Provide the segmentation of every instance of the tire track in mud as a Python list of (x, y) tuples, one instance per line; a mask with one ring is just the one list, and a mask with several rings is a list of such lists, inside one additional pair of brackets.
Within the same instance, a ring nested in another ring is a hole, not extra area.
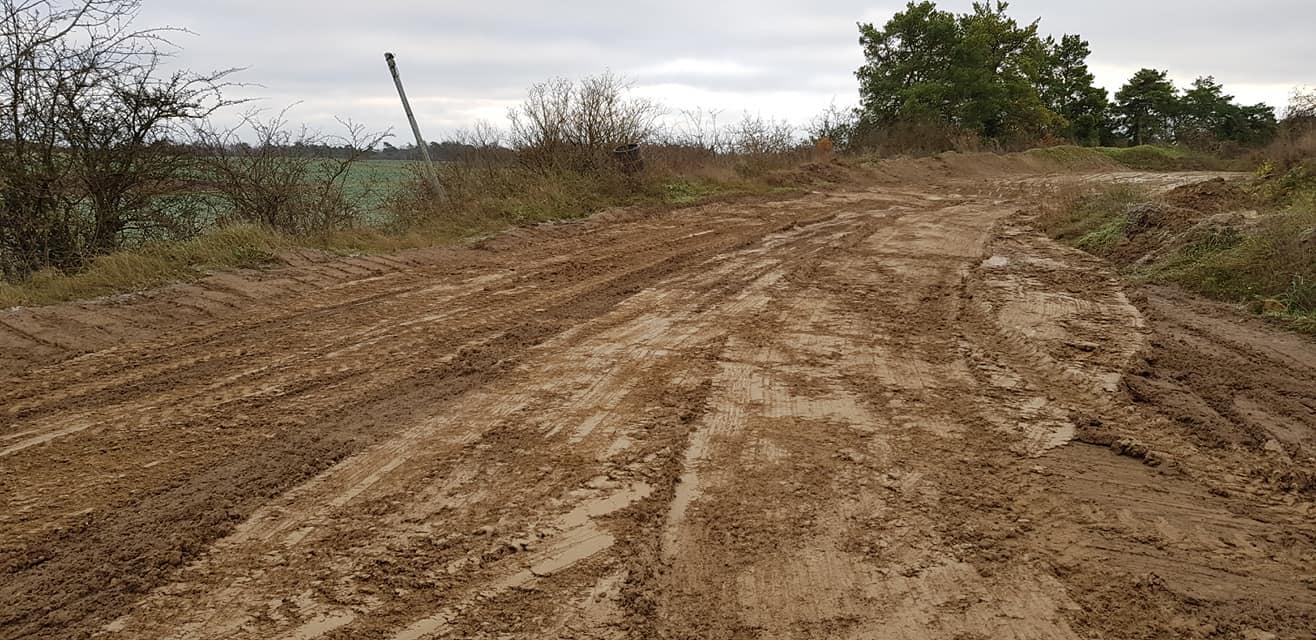
[[(132, 366), (129, 377), (123, 377), (124, 362), (112, 358), (101, 367), (82, 366), (69, 373), (93, 380), (84, 395), (110, 388), (133, 390), (135, 385), (150, 381), (156, 387), (167, 387), (177, 383), (177, 378), (204, 377), (210, 371), (194, 368), (179, 372), (174, 368), (190, 366), (189, 362), (180, 363), (171, 355), (175, 350), (204, 348), (211, 351), (249, 346), (251, 332), (275, 331), (287, 334), (288, 326), (313, 328), (327, 335), (342, 334), (349, 345), (355, 338), (352, 330), (364, 314), (377, 322), (394, 322), (398, 311), (406, 312), (407, 295), (426, 292), (419, 285), (435, 273), (398, 274), (403, 282), (393, 284), (383, 291), (369, 291), (340, 302), (330, 298), (327, 303), (289, 314), (274, 310), (236, 327), (224, 327), (218, 332), (186, 337), (181, 341), (167, 341), (127, 354)], [(517, 274), (517, 268), (500, 265), (493, 274), (475, 276), (457, 285), (450, 300), (431, 300), (430, 304), (448, 303), (458, 308), (471, 308), (476, 301), (486, 300), (495, 286), (515, 287), (518, 282), (531, 281), (538, 277), (562, 277), (565, 269), (575, 273), (607, 270), (607, 265), (670, 249), (670, 241), (655, 243), (646, 238), (632, 238), (621, 247), (605, 247), (603, 255), (576, 261), (569, 256), (540, 258), (527, 265), (531, 277)], [(76, 401), (76, 396), (49, 393), (49, 389), (18, 387), (19, 392), (34, 396), (28, 404), (17, 402), (26, 396), (10, 396), (3, 399), (16, 417), (28, 417), (43, 404), (64, 412)], [(374, 279), (348, 283), (354, 289), (373, 283)], [(506, 306), (514, 306), (517, 300), (499, 299)], [(145, 366), (158, 362), (161, 369), (157, 372)], [(42, 376), (35, 381), (39, 384), (49, 376)], [(495, 310), (481, 312), (492, 315)]]
[[(600, 269), (603, 277), (526, 301), (525, 296), (503, 305), (501, 312), (477, 314), (470, 322), (492, 337), (456, 353), (446, 364), (413, 366), (402, 386), (385, 386), (334, 414), (319, 414), (314, 431), (299, 423), (271, 428), (254, 449), (233, 450), (225, 462), (166, 480), (173, 486), (160, 493), (139, 498), (114, 510), (102, 510), (76, 517), (66, 529), (42, 532), (43, 540), (25, 545), (8, 538), (6, 572), (9, 578), (0, 595), (17, 606), (7, 608), (6, 628), (31, 630), (43, 624), (39, 608), (62, 610), (79, 607), (94, 620), (101, 610), (117, 607), (203, 548), (204, 544), (232, 527), (269, 496), (303, 480), (409, 419), (408, 407), (430, 406), (488, 382), (510, 367), (526, 348), (603, 311), (666, 275), (712, 255), (750, 242), (773, 229), (826, 220), (832, 213), (821, 216), (791, 215), (784, 221), (753, 221), (674, 246), (671, 255), (660, 255), (636, 269)], [(515, 307), (527, 305), (534, 319), (502, 326), (488, 318), (503, 313), (516, 318)], [(181, 536), (174, 532), (180, 511), (195, 515), (195, 527)], [(45, 444), (43, 455), (56, 445), (80, 446), (80, 435)], [(95, 575), (85, 575), (87, 557), (102, 557)], [(262, 427), (238, 423), (224, 428), (246, 431)], [(279, 406), (242, 406), (253, 413)], [(585, 263), (599, 269), (597, 259)], [(566, 278), (575, 272), (558, 270)]]
[[(500, 296), (504, 291), (495, 291), (484, 285), (481, 290), (467, 293), (447, 300), (427, 301), (429, 305), (450, 305), (455, 309), (447, 315), (462, 315), (460, 310), (480, 306), (492, 296), (498, 296), (492, 305), (486, 305), (474, 314), (467, 313), (465, 318), (459, 318), (460, 325), (456, 328), (456, 332), (482, 327), (488, 324), (495, 324), (499, 317), (513, 313), (517, 308), (531, 302), (521, 298)], [(185, 365), (170, 365), (159, 377), (150, 372), (140, 374), (141, 366), (126, 367), (131, 370), (128, 378), (99, 383), (97, 388), (114, 386), (118, 392), (125, 388), (145, 393), (158, 389), (175, 389), (182, 386), (186, 392), (179, 394), (185, 396), (194, 391), (186, 385), (212, 384), (214, 377), (211, 371), (189, 368)], [(328, 350), (330, 358), (347, 350), (365, 344), (359, 331), (344, 329), (360, 318), (354, 318), (350, 320), (334, 323), (326, 330), (322, 329), (320, 333), (331, 339), (336, 335), (345, 335), (338, 342), (338, 346), (326, 345), (323, 341), (311, 342), (309, 346), (301, 346), (298, 353), (302, 358), (291, 357), (282, 353), (264, 354), (287, 364), (274, 371), (265, 373), (267, 377), (297, 375), (297, 367), (302, 366), (308, 351), (321, 352)], [(390, 308), (371, 311), (371, 316), (383, 318), (374, 325), (410, 327), (407, 331), (414, 334), (423, 334), (437, 322), (445, 319), (441, 313), (421, 317), (417, 320), (403, 320)], [(74, 399), (60, 394), (45, 393), (41, 398), (44, 402), (66, 413), (69, 408), (78, 406)], [(248, 367), (252, 357), (262, 354), (245, 349), (236, 353), (232, 359), (218, 363), (227, 366), (237, 366), (234, 361), (242, 359), (242, 366)], [(227, 339), (239, 344), (246, 339), (244, 330), (231, 332)], [(395, 349), (406, 349), (421, 346), (414, 342), (389, 345)], [(223, 344), (209, 341), (203, 345), (207, 352), (222, 348)], [(19, 405), (12, 408), (24, 418), (32, 417), (23, 413), (27, 409)], [(523, 277), (508, 284), (508, 290), (515, 291), (518, 282), (528, 279)], [(240, 370), (238, 377), (249, 376), (252, 369)], [(79, 416), (65, 422), (89, 422)], [(396, 341), (397, 335), (385, 333), (383, 337)], [(201, 360), (208, 363), (216, 358), (209, 354)], [(585, 264), (591, 269), (596, 268), (597, 260)], [(152, 378), (149, 384), (143, 384), (139, 378)], [(590, 287), (589, 282), (583, 285), (572, 283), (573, 287)], [(631, 251), (631, 260), (636, 253), (643, 255), (644, 251)], [(31, 435), (31, 430), (25, 430), (19, 433)], [(416, 336), (409, 337), (425, 339), (424, 335)], [(551, 282), (544, 286), (558, 286)], [(178, 398), (165, 398), (170, 402)], [(450, 332), (454, 328), (443, 327)], [(293, 327), (294, 332), (302, 327)], [(185, 381), (180, 385), (179, 378)], [(606, 277), (617, 277), (613, 274)]]
[[(199, 322), (232, 321), (234, 315), (268, 312), (272, 306), (283, 307), (322, 290), (349, 288), (366, 281), (395, 276), (397, 271), (433, 265), (436, 259), (442, 261), (442, 252), (419, 251), (407, 258), (365, 257), (345, 258), (304, 250), (282, 256), (289, 266), (265, 271), (214, 274), (194, 283), (171, 286), (148, 292), (115, 296), (97, 301), (0, 311), (0, 380), (21, 377), (29, 371), (88, 353), (112, 351), (123, 345), (155, 339), (172, 329), (186, 328), (193, 331)], [(32, 336), (31, 340), (73, 340), (76, 345), (37, 352), (13, 339), (24, 333)], [(89, 340), (86, 333), (70, 327), (105, 327), (103, 340)], [(334, 262), (366, 263), (362, 270), (334, 268)], [(16, 323), (30, 329), (20, 332), (7, 332), (3, 326)]]
[[(654, 352), (675, 354), (659, 357), (660, 362), (672, 361), (676, 366), (689, 367), (681, 352), (683, 343), (692, 340), (708, 340), (710, 333), (737, 315), (739, 307), (733, 303), (729, 309), (720, 309), (721, 302), (710, 307), (707, 303), (719, 300), (727, 291), (748, 285), (761, 287), (767, 284), (763, 277), (763, 271), (772, 269), (773, 260), (769, 260), (763, 265), (748, 265), (733, 258), (702, 272), (665, 281), (662, 292), (646, 293), (595, 321), (586, 323), (537, 351), (559, 352), (582, 339), (593, 345), (592, 349), (616, 350), (616, 345), (627, 345), (626, 350), (640, 350), (640, 355)], [(697, 389), (699, 376), (692, 376), (687, 372), (663, 374), (667, 367), (646, 365), (634, 371), (640, 382), (634, 385), (626, 371), (611, 371), (600, 381), (586, 386), (577, 402), (587, 407), (596, 402), (604, 402), (605, 418), (600, 419), (599, 414), (587, 412), (579, 415), (569, 412), (573, 417), (562, 416), (567, 422), (578, 421), (579, 426), (569, 431), (560, 427), (549, 430), (542, 435), (549, 439), (526, 448), (539, 451), (538, 455), (548, 461), (553, 455), (552, 443), (564, 441), (569, 448), (583, 447), (602, 436), (608, 421), (605, 415), (618, 415), (617, 407), (610, 407), (608, 401), (625, 403), (627, 398), (637, 394), (651, 404), (661, 397), (660, 410), (666, 401), (664, 389), (672, 389), (675, 382), (677, 390), (692, 385)], [(342, 472), (334, 472), (356, 478), (370, 478), (370, 484), (360, 490), (369, 492), (375, 483), (408, 485), (414, 482), (387, 478), (413, 476), (417, 473), (415, 465), (410, 462), (398, 467), (396, 455), (386, 452), (374, 458), (378, 462), (370, 462), (370, 458), (361, 458), (360, 462), (348, 461)], [(289, 512), (296, 515), (294, 520), (282, 525), (268, 524), (261, 515), (253, 518), (263, 533), (255, 539), (240, 535), (225, 543), (239, 547), (260, 544), (291, 529), (302, 530), (294, 523), (306, 521), (307, 515), (305, 508), (287, 508)], [(534, 384), (543, 386), (536, 392), (506, 392), (499, 395), (503, 402), (512, 402), (518, 412), (525, 408), (524, 402), (534, 406), (536, 396), (561, 387), (572, 388), (572, 375), (565, 375)], [(487, 422), (489, 416), (500, 417), (507, 412), (479, 402), (478, 398), (471, 401), (476, 403), (476, 408), (467, 409), (460, 405), (453, 409), (461, 416), (469, 416), (474, 428)], [(323, 620), (332, 620), (335, 628), (358, 629), (350, 626), (358, 616), (330, 610), (312, 615), (306, 624), (319, 629)], [(434, 614), (411, 622), (407, 628), (423, 629), (428, 626), (438, 629), (441, 624), (446, 624), (447, 617)], [(608, 443), (606, 436), (598, 446), (609, 445), (603, 451), (625, 451), (634, 437), (625, 437)], [(646, 446), (653, 447), (656, 438), (672, 438), (683, 437), (685, 431), (679, 429), (665, 434), (657, 434), (651, 429), (646, 431)], [(503, 588), (522, 583), (528, 578), (514, 578), (525, 573), (513, 571), (510, 577), (503, 577), (513, 582), (508, 584), (501, 578), (489, 578), (485, 584), (496, 586), (502, 583)], [(313, 504), (330, 504), (351, 502), (356, 493), (350, 492), (345, 501), (318, 496), (303, 498)], [(372, 613), (367, 624), (378, 625), (398, 614), (377, 611)], [(646, 476), (646, 491), (664, 492), (671, 482), (654, 481)], [(391, 604), (389, 608), (405, 611), (424, 610), (417, 602), (404, 602)], [(441, 434), (444, 439), (454, 437), (447, 429), (425, 427), (417, 433), (422, 437), (430, 433)], [(227, 628), (223, 620), (231, 618), (222, 615), (219, 619), (208, 619), (204, 624), (210, 627)], [(809, 234), (820, 227), (827, 226), (825, 220), (813, 225), (804, 225), (798, 233)], [(595, 366), (609, 366), (619, 355), (609, 354), (608, 358), (599, 358)], [(435, 446), (426, 447), (407, 444), (404, 449), (420, 451), (433, 450)], [(252, 605), (250, 600), (243, 600), (236, 611), (248, 611)], [(662, 393), (643, 389), (646, 385), (645, 380), (655, 380), (654, 388)], [(124, 629), (139, 628), (130, 620), (123, 623)], [(572, 362), (577, 359), (555, 356), (554, 361)], [(625, 386), (618, 390), (615, 383), (602, 384), (608, 381), (624, 382)], [(552, 547), (551, 538), (536, 543)], [(568, 410), (554, 401), (555, 411)], [(684, 280), (697, 279), (697, 284), (684, 284)], [(362, 464), (360, 472), (346, 470)], [(351, 564), (350, 556), (344, 555), (342, 562)], [(630, 412), (619, 412), (623, 415), (633, 414), (636, 408), (632, 406)], [(506, 496), (516, 495), (504, 488), (502, 493)], [(526, 488), (525, 492), (532, 493), (544, 490)], [(485, 464), (469, 465), (474, 469), (482, 468)], [(693, 349), (697, 352), (706, 350), (697, 345)], [(268, 597), (253, 597), (261, 603)], [(668, 375), (673, 377), (671, 382), (663, 381)], [(622, 363), (630, 362), (630, 358), (621, 358)], [(465, 436), (466, 439), (487, 436)], [(514, 401), (519, 397), (531, 400)], [(448, 474), (463, 475), (449, 470)], [(624, 335), (614, 335), (619, 329)], [(696, 364), (702, 359), (696, 358), (692, 361)], [(230, 614), (242, 619), (242, 614)], [(484, 402), (495, 402), (492, 397)], [(468, 528), (477, 528), (473, 522)], [(656, 332), (647, 325), (661, 330)], [(515, 501), (520, 502), (523, 498), (517, 497)], [(598, 336), (600, 329), (606, 332)], [(569, 488), (573, 483), (564, 483)], [(678, 415), (678, 426), (682, 421)], [(600, 383), (604, 389), (597, 389)], [(169, 610), (177, 609), (170, 605)], [(549, 400), (555, 395), (550, 393)]]
[[(983, 574), (970, 562), (973, 556), (947, 542), (963, 536), (947, 515), (958, 511), (954, 494), (982, 485), (972, 472), (991, 469), (992, 455), (1014, 455), (975, 415), (967, 366), (960, 361), (956, 325), (959, 284), (971, 258), (980, 253), (999, 210), (955, 205), (911, 215), (891, 223), (895, 229), (831, 254), (797, 277), (742, 338), (733, 338), (714, 387), (718, 392), (704, 432), (698, 432), (682, 483), (689, 503), (672, 510), (663, 552), (672, 567), (655, 588), (664, 597), (653, 618), (657, 637), (790, 637), (798, 634), (846, 637), (880, 627), (885, 637), (923, 637), (934, 626), (947, 637), (991, 628), (1009, 637), (1073, 637), (1061, 613), (1073, 604), (1052, 594), (1055, 579), (1025, 569)], [(956, 473), (944, 467), (944, 460), (962, 460), (967, 469)], [(994, 441), (991, 446), (959, 448), (982, 437)], [(945, 608), (962, 600), (973, 604), (954, 611)], [(969, 235), (949, 242), (946, 234), (965, 233)]]
[[(1152, 367), (1143, 359), (1159, 350), (1164, 321), (1157, 316), (1148, 322), (1101, 262), (1031, 232), (1027, 216), (1015, 216), (997, 233), (988, 257), (965, 285), (965, 314), (974, 320), (966, 351), (989, 399), (982, 412), (997, 429), (1013, 417), (999, 410), (1010, 405), (1005, 395), (1035, 394), (1044, 399), (1013, 415), (1024, 420), (1022, 450), (1038, 463), (1025, 470), (1015, 463), (1013, 491), (993, 497), (989, 504), (1005, 505), (987, 563), (1013, 568), (1023, 557), (1060, 581), (1076, 605), (1065, 612), (1074, 629), (1086, 636), (1129, 637), (1210, 637), (1221, 633), (1246, 637), (1301, 637), (1316, 623), (1316, 588), (1308, 577), (1314, 567), (1303, 551), (1316, 543), (1316, 529), (1305, 516), (1313, 508), (1290, 496), (1281, 498), (1238, 478), (1240, 457), (1236, 452), (1203, 450), (1185, 441), (1181, 431), (1161, 414), (1169, 408), (1138, 397), (1136, 373)], [(1274, 377), (1281, 387), (1293, 384), (1272, 371), (1255, 371), (1256, 378)], [(1294, 336), (1252, 336), (1256, 339), (1292, 344)], [(1070, 446), (1054, 447), (1055, 437), (1076, 439)]]

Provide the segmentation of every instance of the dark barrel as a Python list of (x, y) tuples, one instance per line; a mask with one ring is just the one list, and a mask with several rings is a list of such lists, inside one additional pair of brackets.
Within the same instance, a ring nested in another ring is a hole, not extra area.
[(623, 172), (629, 175), (641, 172), (644, 168), (644, 163), (642, 158), (640, 145), (632, 143), (619, 146), (613, 150), (613, 156), (618, 162)]

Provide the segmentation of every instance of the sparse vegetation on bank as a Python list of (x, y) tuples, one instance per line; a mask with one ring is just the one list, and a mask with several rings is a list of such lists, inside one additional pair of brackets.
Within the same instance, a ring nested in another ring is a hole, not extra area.
[[(450, 243), (517, 225), (578, 217), (613, 206), (683, 206), (718, 197), (772, 192), (805, 184), (771, 176), (812, 156), (786, 125), (751, 117), (725, 127), (701, 117), (679, 131), (657, 126), (660, 105), (631, 96), (626, 80), (609, 72), (577, 81), (560, 79), (534, 85), (521, 107), (510, 114), (508, 134), (484, 123), (440, 146), (450, 157), (439, 169), (452, 199), (441, 203), (416, 173), (417, 164), (395, 161), (384, 171), (370, 160), (386, 136), (345, 120), (342, 135), (323, 134), (292, 123), (286, 111), (272, 116), (251, 111), (233, 128), (217, 128), (206, 116), (227, 103), (222, 96), (224, 73), (201, 76), (160, 74), (158, 65), (168, 31), (133, 29), (139, 5), (133, 0), (100, 0), (84, 13), (53, 0), (16, 3), (0, 0), (9, 28), (0, 43), (15, 60), (0, 67), (0, 93), (10, 117), (0, 119), (0, 307), (39, 304), (130, 291), (198, 277), (210, 270), (277, 262), (280, 251), (302, 246), (334, 252), (374, 252)], [(616, 145), (642, 143), (644, 167), (623, 167), (611, 153)], [(86, 59), (93, 69), (78, 82), (67, 75)], [(124, 118), (138, 126), (125, 130)]]
[(1132, 147), (1099, 147), (1098, 151), (1123, 165), (1132, 169), (1152, 171), (1221, 170), (1251, 170), (1255, 164), (1247, 158), (1231, 160), (1206, 153), (1185, 148), (1149, 145), (1141, 145)]
[(1316, 181), (1311, 180), (1306, 168), (1300, 166), (1281, 175), (1262, 176), (1242, 184), (1218, 180), (1187, 186), (1157, 196), (1135, 185), (1117, 185), (1078, 195), (1038, 219), (1041, 227), (1047, 234), (1112, 261), (1130, 276), (1142, 281), (1173, 284), (1216, 299), (1244, 304), (1252, 311), (1287, 322), (1299, 330), (1316, 334)]
[[(810, 173), (790, 171), (811, 158), (809, 152), (790, 150), (757, 155), (713, 153), (679, 145), (657, 145), (646, 150), (647, 169), (640, 175), (626, 175), (608, 160), (595, 167), (537, 167), (496, 158), (496, 149), (487, 156), (474, 152), (462, 161), (443, 164), (439, 169), (452, 201), (444, 206), (432, 198), (416, 166), (401, 178), (391, 177), (383, 189), (352, 189), (353, 181), (334, 177), (337, 197), (350, 198), (356, 210), (339, 225), (278, 226), (266, 220), (241, 218), (209, 228), (189, 238), (153, 240), (93, 258), (77, 270), (46, 268), (24, 278), (0, 282), (0, 308), (36, 305), (122, 293), (199, 278), (214, 270), (253, 267), (280, 263), (280, 253), (302, 247), (334, 253), (387, 253), (422, 247), (450, 245), (520, 225), (576, 218), (613, 207), (634, 206), (658, 210), (744, 196), (796, 193), (845, 176), (845, 170)], [(278, 198), (282, 188), (295, 192), (306, 181), (274, 179), (281, 175), (266, 175), (264, 196)], [(286, 171), (305, 169), (317, 175), (329, 170), (298, 164), (280, 166)], [(314, 212), (316, 208), (292, 208), (284, 209), (292, 216), (301, 211)], [(369, 172), (375, 168), (357, 165), (350, 170)]]
[[(307, 246), (335, 250), (382, 250), (453, 241), (513, 225), (577, 217), (612, 206), (690, 204), (722, 195), (767, 192), (781, 187), (766, 176), (809, 157), (790, 126), (753, 117), (725, 127), (700, 116), (691, 128), (659, 127), (660, 104), (633, 97), (625, 78), (606, 73), (576, 81), (557, 79), (532, 86), (523, 104), (510, 115), (506, 134), (487, 123), (437, 147), (443, 152), (442, 177), (453, 197), (451, 203), (439, 204), (422, 181), (405, 175), (405, 161), (390, 168), (391, 179), (377, 180), (379, 166), (369, 164), (388, 135), (345, 121), (341, 135), (324, 134), (291, 122), (286, 111), (273, 116), (250, 111), (235, 128), (220, 128), (209, 116), (235, 103), (224, 98), (228, 71), (200, 74), (163, 71), (175, 30), (138, 27), (139, 0), (100, 0), (84, 4), (58, 0), (0, 1), (0, 98), (5, 116), (0, 118), (0, 305), (29, 304), (129, 290), (191, 276), (208, 268), (244, 266), (267, 259), (275, 247)], [(621, 166), (611, 154), (616, 145), (642, 143), (645, 168)]]

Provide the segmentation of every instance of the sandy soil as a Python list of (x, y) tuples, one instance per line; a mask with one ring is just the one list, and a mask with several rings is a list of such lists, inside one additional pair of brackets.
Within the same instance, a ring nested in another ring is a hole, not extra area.
[(227, 275), (143, 295), (0, 315), (0, 638), (948, 638), (1312, 638), (1316, 623), (1316, 433), (1316, 344), (1169, 290), (1129, 290), (1101, 262), (1033, 232), (1029, 208), (1064, 181), (1135, 180), (1169, 187), (1211, 175), (957, 176), (950, 172), (779, 202), (720, 204), (660, 214), (620, 213), (508, 234), (466, 249), (419, 252), (394, 259), (312, 260), (272, 272)]

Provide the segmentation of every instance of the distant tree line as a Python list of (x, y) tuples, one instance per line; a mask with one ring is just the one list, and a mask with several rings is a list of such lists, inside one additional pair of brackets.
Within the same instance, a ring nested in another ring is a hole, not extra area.
[[(386, 140), (380, 140), (374, 148), (363, 150), (345, 142), (337, 143), (316, 139), (290, 141), (287, 145), (274, 144), (269, 150), (290, 158), (305, 157), (331, 159), (357, 158), (363, 160), (388, 160), (405, 161), (422, 159), (414, 143), (397, 146)], [(490, 148), (455, 140), (447, 140), (440, 142), (428, 142), (431, 159), (441, 162), (455, 162), (467, 159), (477, 152), (488, 153)], [(231, 144), (232, 151), (250, 151), (268, 141), (258, 140), (255, 146), (248, 140), (236, 139)], [(196, 144), (182, 143), (177, 145), (179, 149), (201, 151)], [(510, 158), (516, 154), (513, 149), (497, 145), (494, 150), (500, 150)]]
[[(493, 153), (503, 155), (510, 159), (516, 154), (512, 149), (500, 145), (486, 146), (453, 140), (445, 140), (440, 142), (428, 142), (427, 144), (431, 158), (438, 162), (456, 162), (463, 161), (477, 154)], [(421, 155), (414, 144), (409, 144), (399, 147), (385, 141), (379, 148), (371, 150), (367, 156), (369, 159), (384, 160), (413, 160), (420, 159)], [(336, 153), (336, 150), (326, 150), (326, 153)]]
[(1164, 70), (1142, 69), (1110, 98), (1106, 89), (1096, 86), (1087, 62), (1091, 46), (1078, 35), (1066, 34), (1059, 39), (1039, 34), (1039, 21), (1021, 24), (1007, 14), (1007, 2), (977, 2), (969, 13), (956, 14), (938, 9), (933, 1), (911, 2), (882, 26), (859, 24), (860, 38), (866, 61), (856, 74), (860, 84), (861, 105), (852, 118), (833, 122), (831, 134), (855, 145), (915, 146), (920, 143), (950, 145), (959, 138), (1011, 148), (1052, 140), (1087, 145), (1181, 144), (1200, 148), (1266, 144), (1277, 134), (1275, 108), (1262, 104), (1241, 106), (1211, 77), (1202, 77), (1183, 91), (1175, 87)]

